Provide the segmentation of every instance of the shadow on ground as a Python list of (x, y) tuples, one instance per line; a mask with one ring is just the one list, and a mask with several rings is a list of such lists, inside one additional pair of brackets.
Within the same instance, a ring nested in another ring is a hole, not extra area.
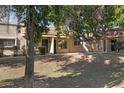
[[(35, 75), (35, 80), (34, 87), (45, 88), (95, 88), (108, 87), (112, 87), (118, 84), (124, 80), (124, 60), (122, 60), (118, 57), (120, 56), (123, 57), (123, 55), (106, 54), (102, 54), (98, 53), (99, 54), (93, 54), (91, 57), (95, 58), (92, 60), (84, 60), (84, 57), (83, 57), (79, 59), (77, 58), (74, 62), (62, 65), (62, 69), (57, 70), (56, 72), (58, 71), (65, 72), (69, 71), (73, 73), (71, 74), (59, 77), (53, 77), (41, 76)], [(23, 87), (24, 82), (24, 78), (22, 77), (23, 78), (19, 78), (11, 80), (5, 80), (0, 82), (0, 87)], [(51, 58), (52, 61), (56, 60), (55, 58)], [(59, 61), (59, 58), (64, 58), (62, 57), (64, 56), (58, 58)], [(67, 60), (65, 61), (69, 61), (71, 60)], [(68, 57), (67, 55), (66, 57)]]

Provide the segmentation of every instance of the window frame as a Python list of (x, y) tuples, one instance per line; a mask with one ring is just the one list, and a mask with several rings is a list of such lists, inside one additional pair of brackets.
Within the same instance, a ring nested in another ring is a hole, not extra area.
[(79, 39), (75, 39), (77, 40), (74, 40), (74, 46), (80, 46), (81, 44)]
[(14, 39), (0, 39), (0, 45), (2, 45), (4, 47), (11, 47), (15, 46), (15, 44), (16, 40)]
[(60, 45), (58, 44), (59, 49), (67, 49), (67, 40), (60, 40), (57, 42), (62, 42)]

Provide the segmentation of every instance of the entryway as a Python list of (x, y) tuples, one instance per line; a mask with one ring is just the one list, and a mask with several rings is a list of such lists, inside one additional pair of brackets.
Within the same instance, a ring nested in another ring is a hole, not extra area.
[(48, 39), (43, 39), (42, 41), (42, 45), (45, 49), (45, 53), (48, 53)]
[(111, 51), (117, 51), (117, 41), (118, 40), (115, 39), (111, 40)]

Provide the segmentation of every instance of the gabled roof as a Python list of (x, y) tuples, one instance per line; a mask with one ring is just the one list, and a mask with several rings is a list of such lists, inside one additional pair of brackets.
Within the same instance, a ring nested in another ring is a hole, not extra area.
[[(111, 29), (111, 30), (106, 32), (105, 35), (107, 37), (117, 37), (124, 36), (124, 29)], [(48, 37), (56, 37), (57, 35), (57, 30), (56, 29), (52, 27), (51, 29), (50, 27), (48, 32), (44, 32), (43, 35), (43, 36)], [(69, 31), (65, 31), (61, 33), (60, 36), (69, 36), (70, 34), (69, 35), (70, 32)]]
[(43, 34), (52, 35), (57, 35), (57, 30), (53, 27), (51, 27), (51, 29), (50, 27), (48, 31), (43, 33)]
[[(57, 37), (58, 33), (56, 29), (54, 27), (50, 27), (48, 31), (47, 32), (43, 32), (42, 36), (45, 37)], [(69, 35), (67, 31), (62, 31), (64, 32), (60, 32), (60, 37), (67, 37)]]

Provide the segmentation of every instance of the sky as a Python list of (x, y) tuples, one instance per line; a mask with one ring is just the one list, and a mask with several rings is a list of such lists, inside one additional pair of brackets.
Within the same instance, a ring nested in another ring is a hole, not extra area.
[(9, 22), (13, 24), (17, 24), (17, 18), (14, 12), (13, 11), (10, 15), (10, 19)]

